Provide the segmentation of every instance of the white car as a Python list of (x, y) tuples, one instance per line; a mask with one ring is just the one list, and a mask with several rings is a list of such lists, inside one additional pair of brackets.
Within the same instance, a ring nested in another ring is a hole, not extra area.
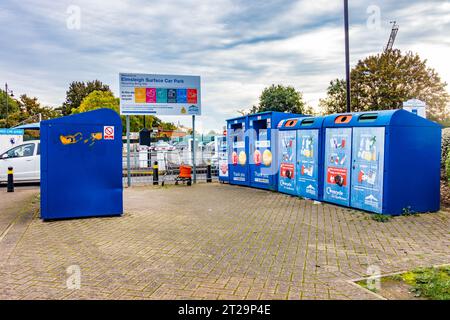
[(7, 177), (8, 167), (13, 167), (14, 182), (40, 182), (40, 141), (27, 141), (20, 145), (12, 148), (0, 155), (0, 184), (7, 182)]
[(174, 151), (175, 149), (175, 147), (166, 142), (162, 141), (158, 141), (155, 146), (154, 149), (156, 151)]

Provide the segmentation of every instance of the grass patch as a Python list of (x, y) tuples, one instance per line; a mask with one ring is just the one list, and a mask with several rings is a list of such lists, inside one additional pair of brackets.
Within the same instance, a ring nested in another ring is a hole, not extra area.
[(434, 300), (450, 300), (450, 265), (445, 267), (435, 268), (420, 268), (403, 274), (392, 276), (390, 278), (397, 281), (403, 281), (412, 287), (411, 292), (417, 297), (422, 297)]
[(374, 287), (368, 286), (367, 280), (363, 280), (355, 282), (362, 287), (366, 289), (375, 293), (377, 293), (377, 289)]
[(419, 214), (411, 209), (411, 206), (409, 206), (407, 207), (402, 209), (402, 214), (400, 215), (405, 216), (418, 216)]
[(371, 217), (372, 220), (379, 222), (384, 222), (382, 223), (389, 221), (391, 218), (392, 217), (388, 215), (378, 214), (372, 214)]

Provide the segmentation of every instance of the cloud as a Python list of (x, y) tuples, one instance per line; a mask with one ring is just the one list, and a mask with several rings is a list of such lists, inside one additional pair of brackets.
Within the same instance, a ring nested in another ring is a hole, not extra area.
[[(70, 81), (99, 79), (109, 85), (118, 94), (118, 72), (197, 74), (202, 76), (202, 94), (203, 116), (198, 118), (200, 126), (205, 130), (222, 128), (225, 119), (237, 115), (237, 110), (255, 105), (263, 88), (274, 83), (292, 85), (304, 93), (304, 99), (315, 107), (319, 99), (325, 96), (329, 80), (344, 77), (344, 61), (342, 0), (267, 1), (261, 2), (229, 0), (207, 1), (190, 1), (178, 0), (151, 2), (141, 0), (121, 1), (67, 0), (61, 1), (5, 0), (0, 5), (0, 20), (4, 26), (3, 41), (5, 49), (0, 51), (0, 75), (18, 93), (25, 93), (37, 96), (45, 104), (57, 106), (63, 102)], [(395, 46), (404, 51), (411, 50), (417, 52), (449, 82), (450, 74), (446, 57), (450, 55), (449, 48), (450, 14), (449, 1), (350, 1), (351, 35), (350, 39), (352, 64), (370, 54), (380, 53), (388, 40), (391, 20), (397, 20), (401, 27)], [(81, 30), (67, 29), (68, 8), (71, 4), (81, 8)], [(381, 20), (377, 28), (369, 28), (366, 23), (371, 13), (366, 9), (374, 5), (379, 8)], [(162, 119), (190, 124), (189, 118), (165, 117)]]

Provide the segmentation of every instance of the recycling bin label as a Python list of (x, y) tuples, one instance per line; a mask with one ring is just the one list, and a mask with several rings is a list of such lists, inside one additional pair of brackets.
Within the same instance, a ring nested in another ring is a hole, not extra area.
[(298, 141), (299, 145), (297, 151), (298, 166), (297, 167), (297, 189), (298, 195), (309, 198), (317, 198), (319, 185), (318, 176), (318, 158), (319, 152), (318, 148), (319, 140), (319, 133), (317, 129), (313, 129), (309, 130), (298, 130)]
[(296, 185), (295, 181), (296, 177), (295, 167), (296, 163), (296, 131), (293, 130), (289, 131), (280, 131), (279, 134), (280, 165), (279, 172), (279, 191), (286, 192), (291, 194), (295, 194), (296, 190)]
[(223, 178), (224, 179), (228, 178), (228, 169), (227, 148), (227, 142), (226, 137), (220, 137), (218, 141), (218, 160), (219, 174), (219, 178)]
[(352, 130), (351, 128), (327, 128), (326, 131), (325, 141), (324, 176), (324, 200), (335, 203), (347, 206), (350, 204), (350, 168), (351, 162)]
[(381, 213), (382, 211), (382, 202), (384, 159), (385, 127), (362, 127), (353, 129), (352, 168), (352, 180), (351, 206), (360, 209)]
[(256, 165), (254, 172), (254, 176), (253, 178), (254, 182), (260, 183), (269, 184), (270, 180), (270, 175), (272, 174), (272, 170), (270, 170), (272, 163), (271, 141), (269, 140), (268, 133), (268, 129), (260, 129), (258, 133), (258, 137), (254, 144), (255, 149), (254, 149), (252, 162)]
[(233, 181), (238, 181), (243, 182), (247, 181), (246, 172), (247, 159), (245, 138), (243, 129), (235, 129), (232, 138), (236, 137), (236, 141), (233, 141), (232, 146), (231, 144), (232, 149), (231, 156), (231, 163), (233, 167), (232, 173), (232, 177)]

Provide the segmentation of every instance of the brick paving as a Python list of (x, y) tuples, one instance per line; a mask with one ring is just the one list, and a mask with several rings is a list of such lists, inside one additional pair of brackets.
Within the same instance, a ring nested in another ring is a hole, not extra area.
[[(374, 295), (348, 282), (349, 280), (366, 276), (368, 267), (374, 265), (379, 267), (384, 274), (424, 266), (450, 263), (450, 213), (443, 211), (439, 213), (395, 218), (385, 223), (373, 221), (370, 214), (326, 204), (320, 204), (273, 192), (214, 183), (193, 186), (135, 187), (125, 190), (125, 213), (123, 217), (82, 219), (48, 222), (42, 222), (38, 217), (37, 202), (25, 207), (28, 213), (15, 222), (0, 242), (0, 298), (7, 299), (378, 299)], [(71, 274), (66, 269), (75, 265), (81, 270), (81, 289), (68, 289), (66, 283)]]

